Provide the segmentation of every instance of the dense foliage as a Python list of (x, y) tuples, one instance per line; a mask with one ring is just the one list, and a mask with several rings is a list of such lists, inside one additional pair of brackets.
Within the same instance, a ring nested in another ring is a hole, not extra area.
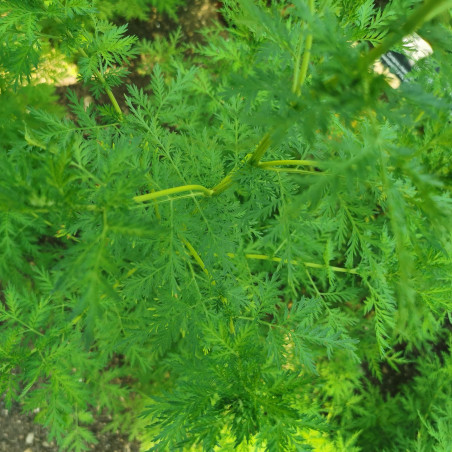
[[(225, 1), (222, 12), (226, 24), (206, 29), (202, 46), (181, 43), (177, 32), (167, 41), (138, 44), (125, 27), (109, 23), (91, 0), (8, 0), (0, 3), (0, 169), (0, 390), (8, 404), (19, 400), (28, 412), (40, 407), (36, 420), (46, 426), (63, 450), (86, 450), (96, 440), (89, 428), (97, 412), (112, 413), (111, 429), (119, 428), (142, 441), (143, 450), (241, 450), (402, 451), (452, 450), (451, 269), (451, 178), (449, 158), (452, 83), (450, 0), (393, 0), (381, 11), (369, 0)], [(371, 67), (390, 48), (402, 51), (402, 37), (418, 29), (435, 53), (417, 64), (408, 81), (395, 91)], [(79, 81), (89, 87), (95, 100), (89, 104), (68, 89), (69, 110), (66, 115), (49, 88), (36, 84), (39, 66), (52, 51), (78, 64)], [(115, 92), (127, 73), (124, 67), (139, 51), (151, 82), (145, 89), (129, 84), (123, 97)]]

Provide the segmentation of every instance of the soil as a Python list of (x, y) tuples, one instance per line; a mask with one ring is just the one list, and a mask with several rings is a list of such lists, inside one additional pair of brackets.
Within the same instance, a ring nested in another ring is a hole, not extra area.
[(147, 21), (137, 20), (132, 20), (128, 22), (128, 32), (136, 36), (140, 39), (151, 40), (163, 36), (167, 36), (179, 26), (182, 32), (182, 40), (193, 42), (201, 42), (201, 37), (198, 31), (202, 28), (212, 23), (212, 22), (220, 19), (218, 11), (221, 5), (220, 2), (213, 0), (186, 0), (184, 5), (179, 10), (177, 22), (173, 19), (163, 16), (154, 9)]
[[(23, 414), (21, 408), (18, 404), (14, 404), (10, 410), (6, 409), (3, 399), (0, 403), (0, 452), (58, 452), (59, 450), (54, 441), (48, 441), (47, 436), (47, 430), (34, 422), (34, 413), (30, 414)], [(103, 429), (107, 426), (109, 420), (107, 416), (99, 416), (91, 427), (91, 430), (99, 441), (97, 445), (92, 445), (89, 450), (99, 452), (140, 452), (140, 444), (136, 441), (130, 442), (127, 437), (116, 432), (103, 433)]]
[[(223, 21), (219, 11), (222, 2), (214, 0), (185, 0), (185, 4), (179, 8), (176, 20), (160, 13), (153, 7), (148, 20), (131, 20), (127, 22), (128, 34), (133, 35), (140, 39), (151, 41), (160, 37), (167, 37), (180, 26), (181, 32), (181, 42), (197, 43), (203, 41), (199, 29), (210, 25), (216, 21)], [(128, 111), (124, 98), (127, 85), (135, 85), (142, 89), (150, 83), (150, 77), (141, 75), (136, 71), (137, 59), (130, 61), (128, 68), (129, 74), (122, 85), (112, 90), (122, 111)], [(78, 98), (83, 98), (86, 104), (92, 102), (92, 98), (88, 88), (74, 79), (73, 84), (65, 84), (56, 88), (61, 104), (68, 105), (66, 94), (68, 89), (74, 90)], [(105, 95), (98, 100), (102, 104), (110, 104), (109, 98)], [(126, 23), (118, 18), (117, 25), (122, 25)]]

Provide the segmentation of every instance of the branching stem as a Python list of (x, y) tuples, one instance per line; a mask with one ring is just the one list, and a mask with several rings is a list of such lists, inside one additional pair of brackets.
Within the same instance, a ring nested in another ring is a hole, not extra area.
[[(247, 154), (234, 169), (229, 172), (218, 184), (211, 189), (209, 189), (201, 185), (186, 185), (158, 191), (153, 190), (151, 193), (137, 196), (133, 198), (136, 202), (144, 202), (183, 192), (193, 191), (199, 193), (193, 193), (189, 195), (199, 195), (210, 196), (217, 195), (223, 192), (231, 186), (234, 180), (234, 176), (245, 164), (249, 163), (255, 154)], [(316, 166), (321, 162), (308, 160), (278, 160), (272, 161), (258, 163), (257, 166), (265, 170), (295, 172), (303, 174), (324, 174), (317, 172), (293, 169), (275, 168), (275, 167), (280, 165), (293, 166), (298, 166), (302, 165), (311, 166)]]
[(230, 185), (233, 183), (233, 177), (246, 163), (250, 162), (253, 154), (247, 154), (234, 169), (233, 169), (221, 180), (219, 184), (212, 188), (213, 194), (216, 195), (221, 193), (231, 186)]
[(156, 199), (178, 193), (184, 192), (188, 192), (193, 191), (200, 192), (206, 196), (211, 196), (214, 194), (213, 190), (207, 188), (201, 185), (185, 185), (183, 186), (175, 187), (158, 191), (156, 191), (146, 194), (133, 197), (133, 200), (137, 202), (144, 202)]

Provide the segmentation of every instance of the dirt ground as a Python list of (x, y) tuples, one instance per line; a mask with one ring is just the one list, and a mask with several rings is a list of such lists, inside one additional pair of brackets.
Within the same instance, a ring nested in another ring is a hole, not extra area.
[[(134, 20), (129, 22), (129, 33), (148, 40), (154, 39), (158, 36), (166, 36), (180, 25), (183, 38), (192, 42), (199, 41), (199, 35), (195, 32), (202, 27), (219, 18), (217, 10), (219, 2), (212, 0), (187, 0), (178, 12), (178, 23), (153, 11), (147, 21)], [(6, 409), (4, 401), (0, 399), (0, 452), (55, 452), (60, 451), (55, 443), (47, 440), (47, 430), (34, 422), (34, 414), (23, 414), (19, 404), (14, 404), (10, 410)], [(98, 416), (91, 428), (98, 440), (98, 444), (91, 446), (90, 450), (98, 452), (140, 452), (140, 444), (136, 441), (132, 442), (128, 441), (127, 437), (117, 432), (102, 432), (109, 421), (108, 417), (102, 417)], [(74, 89), (80, 97), (89, 94), (84, 87), (77, 85), (59, 87), (57, 91), (64, 104), (65, 92), (68, 88)], [(145, 85), (147, 80), (138, 81), (139, 76), (130, 75), (136, 85)]]
[[(57, 452), (59, 450), (54, 441), (48, 442), (46, 429), (33, 422), (34, 414), (22, 414), (19, 404), (14, 404), (11, 410), (7, 410), (2, 400), (0, 403), (0, 452)], [(118, 433), (103, 433), (102, 431), (108, 422), (108, 418), (104, 417), (98, 417), (91, 428), (99, 442), (95, 445), (91, 446), (90, 450), (98, 452), (139, 452), (140, 446), (137, 441), (131, 442), (125, 436)]]
[[(148, 20), (131, 20), (127, 22), (128, 34), (136, 36), (140, 39), (148, 41), (163, 37), (167, 37), (179, 27), (181, 31), (181, 42), (199, 43), (203, 39), (198, 31), (202, 28), (211, 24), (215, 21), (221, 22), (222, 18), (219, 12), (222, 2), (215, 0), (184, 0), (184, 5), (179, 8), (177, 21), (167, 16), (158, 13), (155, 8), (151, 10)], [(134, 85), (140, 88), (146, 87), (150, 81), (150, 75), (144, 76), (137, 72), (138, 57), (130, 62), (127, 68), (129, 72), (128, 76), (124, 79), (124, 84), (112, 89), (122, 111), (128, 111), (124, 96), (127, 92), (127, 85)], [(74, 75), (68, 78), (69, 84), (65, 81), (56, 87), (56, 92), (59, 97), (59, 103), (68, 106), (67, 89), (74, 91), (78, 98), (83, 99), (88, 103), (92, 102), (92, 97), (88, 88), (77, 81)], [(109, 98), (103, 94), (97, 101), (101, 104), (110, 104)], [(126, 23), (119, 18), (116, 22), (119, 26)]]

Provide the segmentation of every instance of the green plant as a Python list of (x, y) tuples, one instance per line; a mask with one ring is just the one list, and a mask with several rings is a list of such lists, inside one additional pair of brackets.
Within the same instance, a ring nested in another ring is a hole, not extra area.
[(116, 16), (123, 17), (127, 20), (137, 18), (141, 20), (145, 20), (148, 18), (151, 8), (153, 8), (162, 13), (164, 13), (174, 19), (177, 19), (177, 9), (185, 2), (182, 0), (105, 0), (96, 2), (99, 14), (108, 19)]
[[(123, 28), (98, 20), (89, 1), (7, 2), (2, 11), (0, 64), (12, 85), (22, 86), (38, 60), (43, 19), (56, 21), (61, 28), (61, 48), (78, 61), (81, 81), (89, 85), (96, 98), (105, 93), (111, 104), (84, 106), (74, 93), (69, 92), (71, 118), (61, 118), (43, 110), (32, 110), (35, 125), (24, 130), (24, 139), (1, 144), (0, 215), (0, 274), (3, 296), (0, 307), (0, 389), (9, 404), (18, 399), (27, 411), (40, 407), (37, 417), (64, 450), (85, 450), (95, 439), (89, 427), (95, 413), (107, 409), (114, 417), (111, 425), (141, 439), (145, 450), (307, 450), (450, 450), (450, 312), (451, 308), (450, 173), (440, 170), (447, 157), (451, 100), (450, 27), (442, 22), (424, 27), (435, 51), (431, 60), (420, 66), (409, 83), (394, 91), (370, 68), (376, 59), (405, 35), (448, 8), (450, 1), (402, 2), (407, 7), (417, 4), (408, 19), (394, 2), (383, 14), (364, 1), (349, 14), (347, 0), (258, 2), (228, 0), (222, 13), (230, 25), (205, 32), (207, 44), (198, 46), (189, 60), (174, 49), (164, 67), (155, 64), (148, 90), (129, 85), (124, 104), (114, 93), (126, 71), (119, 66), (135, 55), (134, 41)], [(387, 383), (387, 370), (407, 376), (403, 384)], [(366, 20), (352, 21), (360, 8), (366, 8)], [(375, 48), (368, 50), (369, 26)]]

